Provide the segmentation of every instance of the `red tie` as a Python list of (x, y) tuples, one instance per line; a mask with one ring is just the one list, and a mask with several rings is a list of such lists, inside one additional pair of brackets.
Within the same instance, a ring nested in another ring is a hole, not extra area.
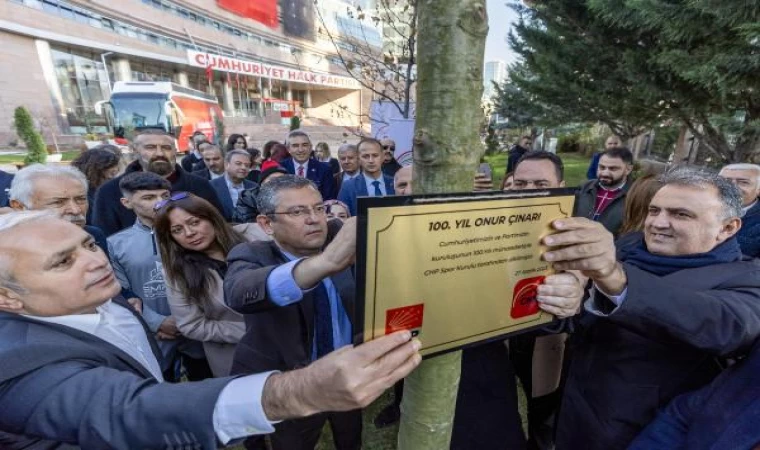
[(298, 168), (297, 175), (300, 177), (304, 177), (304, 170), (303, 166), (299, 166)]

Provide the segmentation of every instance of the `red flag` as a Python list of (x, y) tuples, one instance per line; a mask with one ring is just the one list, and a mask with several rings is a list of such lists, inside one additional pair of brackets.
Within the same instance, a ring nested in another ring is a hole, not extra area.
[(236, 73), (236, 81), (237, 89), (240, 90), (240, 78), (238, 73)]
[(208, 82), (209, 85), (211, 85), (213, 78), (213, 72), (211, 66), (210, 60), (208, 54), (206, 54), (206, 63), (207, 61), (206, 68), (206, 75)]
[(226, 80), (227, 84), (230, 84), (231, 82), (231, 80), (229, 72), (226, 72)]

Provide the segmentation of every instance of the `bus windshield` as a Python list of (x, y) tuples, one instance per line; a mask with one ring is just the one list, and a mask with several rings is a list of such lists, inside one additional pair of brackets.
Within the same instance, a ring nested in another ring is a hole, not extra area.
[(170, 129), (170, 125), (167, 121), (165, 110), (165, 103), (167, 100), (166, 94), (136, 93), (130, 93), (126, 94), (114, 94), (111, 99), (113, 111), (113, 117), (114, 137), (123, 137), (136, 129), (144, 127)]

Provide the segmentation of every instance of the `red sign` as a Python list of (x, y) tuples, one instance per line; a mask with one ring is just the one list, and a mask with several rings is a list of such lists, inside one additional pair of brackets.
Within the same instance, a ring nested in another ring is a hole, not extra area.
[(386, 315), (386, 326), (385, 333), (388, 334), (401, 330), (410, 330), (415, 337), (418, 333), (423, 323), (424, 303), (415, 305), (387, 310)]
[(512, 306), (510, 314), (512, 318), (516, 319), (533, 315), (539, 312), (539, 308), (537, 300), (537, 288), (543, 281), (545, 277), (541, 276), (531, 278), (523, 279), (517, 282), (514, 289)]
[(253, 19), (275, 29), (278, 25), (277, 10), (277, 0), (217, 0), (218, 6), (242, 17)]

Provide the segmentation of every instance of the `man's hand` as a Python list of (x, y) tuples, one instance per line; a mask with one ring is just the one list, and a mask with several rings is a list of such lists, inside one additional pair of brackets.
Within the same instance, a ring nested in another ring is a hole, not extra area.
[(179, 330), (176, 325), (176, 320), (173, 316), (169, 316), (162, 322), (158, 329), (157, 334), (157, 338), (164, 340), (168, 340), (175, 339), (181, 335)]
[(398, 381), (406, 376), (419, 365), (421, 358), (418, 352), (420, 345), (419, 340), (412, 340), (409, 331), (401, 331), (355, 347), (347, 346), (337, 350), (318, 360), (305, 368), (289, 372), (271, 375), (266, 382), (262, 398), (262, 404), (267, 418), (272, 421), (303, 417), (326, 411), (347, 411), (365, 407)]
[(142, 314), (142, 301), (140, 298), (136, 297), (132, 297), (132, 298), (127, 299), (127, 301), (138, 313)]
[(538, 286), (537, 293), (537, 300), (541, 309), (560, 318), (565, 318), (570, 317), (578, 313), (584, 292), (584, 283), (576, 276), (570, 273), (560, 273), (547, 276), (542, 284)]
[(478, 172), (475, 176), (474, 180), (473, 189), (474, 192), (485, 191), (490, 191), (494, 190), (492, 178), (489, 177), (485, 174)]
[(341, 229), (323, 252), (316, 256), (307, 258), (295, 266), (293, 275), (298, 286), (305, 290), (313, 287), (323, 279), (340, 272), (354, 263), (356, 250), (356, 218), (352, 217), (345, 221)]
[(616, 260), (615, 248), (613, 236), (600, 223), (584, 218), (573, 217), (555, 220), (552, 224), (557, 233), (544, 237), (543, 242), (551, 250), (543, 254), (544, 260), (552, 263), (554, 268), (559, 271), (570, 270), (577, 270), (592, 279), (601, 290), (610, 295), (618, 295), (624, 290), (627, 283), (627, 279), (621, 265)]

